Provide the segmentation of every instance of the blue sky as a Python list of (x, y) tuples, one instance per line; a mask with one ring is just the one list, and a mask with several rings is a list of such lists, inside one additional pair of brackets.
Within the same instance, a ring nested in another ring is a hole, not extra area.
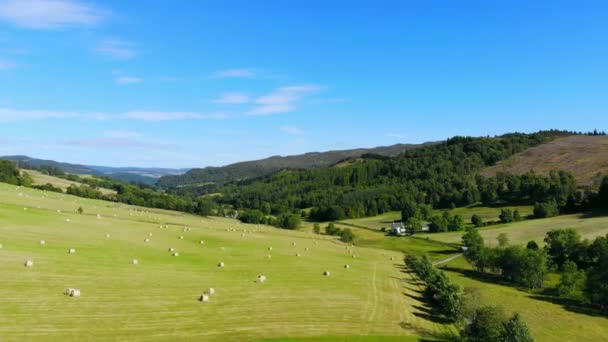
[(115, 166), (188, 167), (218, 165), (276, 155), (437, 140), (456, 135), (486, 135), (553, 128), (576, 130), (607, 129), (608, 85), (608, 6), (604, 1), (277, 1), (159, 1), (0, 0), (0, 155), (20, 154), (71, 162)]

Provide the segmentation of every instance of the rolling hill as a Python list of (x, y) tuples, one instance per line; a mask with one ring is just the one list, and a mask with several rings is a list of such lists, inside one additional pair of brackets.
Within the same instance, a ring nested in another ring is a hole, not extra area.
[(189, 169), (149, 168), (127, 167), (113, 167), (86, 165), (61, 162), (50, 160), (39, 159), (21, 155), (14, 155), (12, 156), (2, 156), (0, 159), (10, 160), (21, 166), (26, 164), (32, 167), (49, 166), (57, 167), (67, 173), (86, 175), (105, 176), (111, 178), (128, 182), (138, 182), (152, 185), (156, 183), (160, 177), (167, 175), (173, 175), (182, 174)]
[(517, 174), (533, 171), (539, 174), (546, 175), (552, 170), (565, 170), (573, 174), (580, 185), (595, 185), (600, 179), (599, 174), (608, 175), (608, 136), (574, 135), (552, 140), (538, 146), (532, 147), (505, 160), (499, 162), (495, 165), (484, 170), (482, 174), (490, 176), (502, 171)]
[(212, 183), (220, 185), (231, 181), (249, 179), (267, 175), (283, 169), (310, 169), (329, 166), (346, 159), (359, 157), (366, 154), (371, 154), (383, 156), (395, 156), (407, 150), (428, 145), (436, 144), (436, 142), (428, 142), (423, 144), (399, 144), (382, 147), (353, 149), (349, 150), (339, 150), (323, 152), (313, 152), (300, 155), (286, 156), (274, 156), (259, 160), (241, 162), (220, 167), (210, 167), (193, 169), (181, 175), (171, 175), (160, 178), (158, 185), (163, 188), (190, 186), (197, 186)]

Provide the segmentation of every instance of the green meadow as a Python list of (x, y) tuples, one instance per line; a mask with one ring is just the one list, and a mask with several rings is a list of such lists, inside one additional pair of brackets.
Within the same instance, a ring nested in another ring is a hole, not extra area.
[[(350, 247), (333, 238), (300, 231), (289, 231), (263, 226), (241, 224), (234, 220), (213, 217), (203, 218), (175, 212), (147, 209), (0, 184), (0, 301), (0, 337), (4, 341), (43, 340), (89, 340), (93, 338), (111, 340), (231, 340), (236, 341), (302, 338), (339, 341), (390, 340), (397, 337), (433, 336), (449, 329), (424, 317), (427, 309), (406, 286), (412, 277), (403, 271), (403, 253), (377, 248)], [(216, 289), (209, 302), (198, 302), (199, 296), (209, 288)], [(81, 297), (70, 297), (62, 294), (67, 287), (81, 290)], [(265, 283), (255, 282), (259, 274), (268, 277)], [(24, 267), (25, 260), (33, 260), (33, 267)], [(179, 256), (172, 256), (169, 247), (179, 252)], [(85, 209), (82, 216), (75, 210), (81, 206)], [(220, 261), (226, 263), (223, 269), (217, 266)], [(70, 247), (77, 253), (68, 254)]]

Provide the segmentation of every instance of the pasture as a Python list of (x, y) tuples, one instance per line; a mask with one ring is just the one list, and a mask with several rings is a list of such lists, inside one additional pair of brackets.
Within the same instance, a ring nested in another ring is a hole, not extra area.
[[(403, 337), (414, 340), (416, 336), (440, 333), (450, 328), (433, 322), (424, 316), (425, 307), (406, 286), (411, 276), (403, 271), (402, 253), (375, 248), (349, 247), (333, 238), (304, 232), (241, 224), (234, 220), (213, 217), (205, 218), (169, 211), (147, 209), (0, 184), (0, 302), (0, 337), (4, 341), (43, 340), (89, 340), (93, 338), (109, 340), (198, 340), (245, 341), (266, 339), (309, 338), (316, 340), (370, 340)], [(199, 296), (210, 288), (216, 289), (209, 302), (198, 302)], [(81, 297), (70, 297), (62, 294), (68, 287), (81, 290)], [(260, 274), (268, 277), (264, 283), (255, 282)], [(85, 209), (82, 216), (75, 211), (80, 205)], [(25, 260), (33, 261), (33, 267), (24, 267)], [(169, 247), (180, 253), (173, 257)], [(226, 267), (217, 267), (223, 261)]]
[[(525, 244), (531, 240), (535, 240), (538, 244), (543, 244), (543, 240), (547, 232), (554, 229), (561, 229), (572, 228), (578, 231), (582, 238), (591, 240), (596, 237), (608, 234), (608, 215), (591, 216), (584, 214), (577, 214), (573, 215), (565, 215), (551, 218), (527, 220), (516, 222), (479, 228), (480, 233), (488, 246), (497, 246), (497, 238), (499, 234), (504, 233), (508, 236), (509, 240), (512, 244)], [(448, 243), (460, 243), (463, 232), (449, 232), (445, 233), (438, 233), (418, 234), (419, 236), (441, 242)]]

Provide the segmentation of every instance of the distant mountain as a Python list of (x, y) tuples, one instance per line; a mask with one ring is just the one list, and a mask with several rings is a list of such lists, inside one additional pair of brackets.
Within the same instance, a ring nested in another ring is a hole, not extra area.
[(111, 178), (128, 182), (138, 182), (153, 185), (163, 176), (168, 175), (179, 175), (189, 170), (187, 169), (153, 168), (125, 167), (112, 167), (74, 164), (33, 158), (26, 156), (16, 155), (14, 156), (6, 156), (0, 157), (0, 159), (10, 160), (20, 165), (26, 164), (32, 167), (37, 168), (44, 165), (56, 167), (67, 173), (78, 174), (83, 174), (101, 176), (105, 176)]
[(395, 156), (409, 149), (435, 144), (437, 142), (428, 142), (423, 144), (399, 144), (382, 147), (353, 149), (349, 150), (338, 150), (323, 152), (313, 152), (299, 155), (285, 156), (273, 156), (265, 159), (241, 162), (220, 167), (209, 167), (192, 169), (184, 174), (164, 176), (159, 180), (158, 185), (164, 189), (172, 188), (202, 186), (212, 183), (220, 185), (231, 181), (249, 179), (264, 176), (283, 169), (309, 169), (333, 165), (344, 160), (360, 157), (364, 155)]

